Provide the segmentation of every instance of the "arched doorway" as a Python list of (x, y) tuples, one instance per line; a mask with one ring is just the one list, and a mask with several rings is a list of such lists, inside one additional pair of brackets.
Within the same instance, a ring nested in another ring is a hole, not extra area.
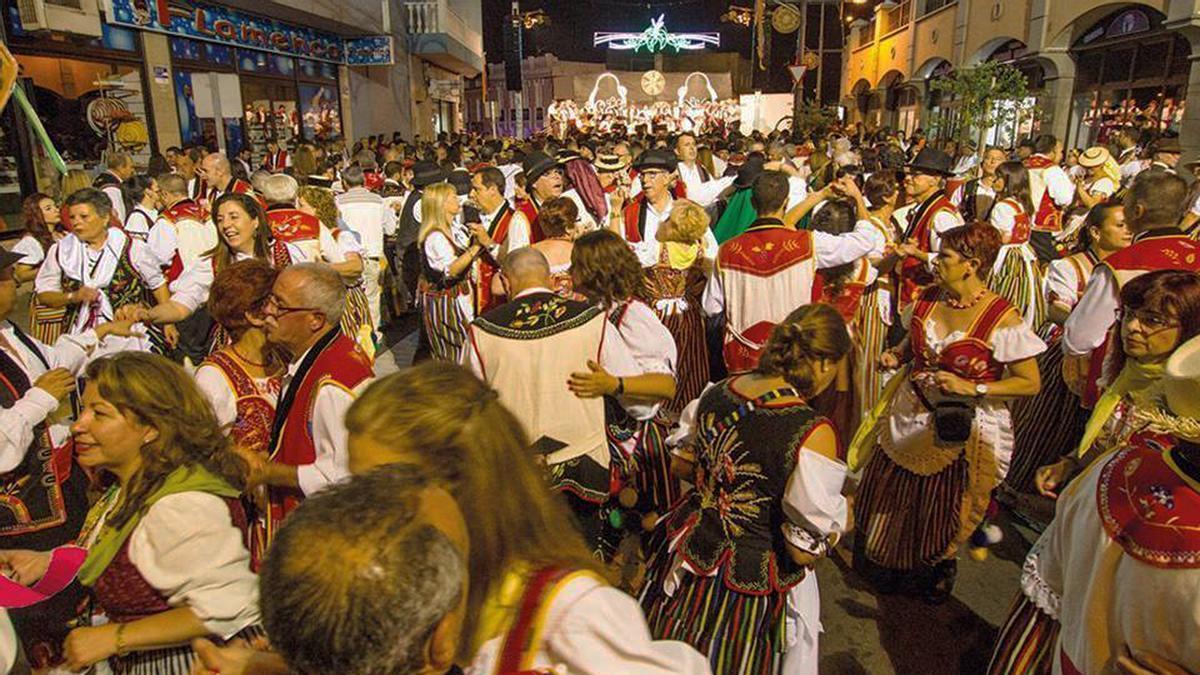
[(866, 121), (870, 98), (871, 84), (865, 79), (860, 79), (854, 85), (851, 90), (851, 95), (853, 102), (853, 107), (854, 115), (852, 121)]
[(951, 136), (957, 115), (957, 103), (952, 96), (945, 94), (933, 86), (934, 81), (950, 76), (955, 70), (950, 62), (943, 59), (929, 67), (925, 76), (925, 84), (926, 98), (924, 102), (926, 108), (925, 125), (925, 131), (932, 137), (945, 139)]
[(1068, 139), (1076, 148), (1106, 142), (1114, 129), (1128, 125), (1160, 131), (1177, 130), (1182, 122), (1189, 74), (1191, 45), (1183, 36), (1164, 27), (1165, 15), (1152, 8), (1136, 5), (1122, 8), (1110, 13), (1078, 34), (1069, 51), (1077, 64)]

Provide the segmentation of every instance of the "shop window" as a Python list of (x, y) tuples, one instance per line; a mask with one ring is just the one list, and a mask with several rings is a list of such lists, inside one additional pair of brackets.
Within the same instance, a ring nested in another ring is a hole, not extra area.
[(1138, 80), (1163, 77), (1169, 60), (1170, 42), (1165, 41), (1161, 42), (1142, 44), (1136, 54), (1136, 58), (1133, 68), (1133, 80)]
[(224, 45), (176, 37), (171, 37), (169, 43), (172, 59), (176, 61), (192, 62), (202, 66), (207, 69), (212, 69), (214, 65), (229, 68), (234, 67), (235, 53), (234, 48)]
[(340, 107), (336, 88), (328, 85), (317, 85), (300, 83), (299, 88), (301, 107), (301, 117), (304, 137), (309, 140), (330, 140), (341, 135)]
[(291, 57), (254, 50), (237, 49), (238, 67), (240, 71), (253, 73), (266, 74), (287, 77), (293, 77), (295, 73), (295, 60)]
[(1105, 53), (1104, 64), (1102, 75), (1102, 83), (1129, 82), (1132, 62), (1135, 50), (1131, 48), (1110, 50)]
[(1104, 60), (1104, 55), (1103, 51), (1097, 50), (1090, 50), (1080, 53), (1077, 57), (1076, 80), (1077, 86), (1091, 86), (1099, 83)]
[(544, 110), (541, 106), (536, 109), (536, 118), (540, 123), (544, 118)]
[(298, 74), (305, 78), (318, 79), (332, 82), (336, 82), (338, 77), (337, 69), (337, 65), (332, 63), (307, 59), (297, 59)]
[(863, 47), (872, 43), (874, 39), (875, 25), (874, 18), (867, 25), (860, 28), (858, 34), (858, 46)]

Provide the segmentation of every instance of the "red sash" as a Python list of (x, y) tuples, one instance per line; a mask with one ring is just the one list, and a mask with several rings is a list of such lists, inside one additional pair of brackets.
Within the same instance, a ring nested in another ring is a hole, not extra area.
[(528, 223), (529, 229), (529, 240), (530, 244), (536, 243), (541, 241), (545, 238), (538, 221), (538, 217), (539, 209), (531, 199), (518, 202), (517, 206), (517, 210), (524, 214)]
[[(499, 262), (489, 255), (480, 256), (478, 261), (479, 281), (476, 285), (476, 316), (480, 315), (499, 304), (492, 292), (492, 282), (499, 270)], [(489, 234), (492, 240), (502, 248), (509, 234), (509, 229), (514, 212), (506, 200), (500, 208), (499, 212), (493, 220)]]

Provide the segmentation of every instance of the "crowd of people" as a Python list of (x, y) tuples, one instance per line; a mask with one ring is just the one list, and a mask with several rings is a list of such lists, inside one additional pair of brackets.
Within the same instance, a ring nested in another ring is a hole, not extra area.
[[(20, 640), (0, 649), (8, 666), (120, 673), (817, 673), (822, 623), (815, 564), (843, 543), (854, 570), (875, 591), (941, 604), (953, 594), (960, 553), (980, 558), (1001, 538), (1004, 510), (1039, 530), (991, 660), (990, 673), (1196, 672), (1200, 555), (1200, 287), (1199, 196), (1179, 174), (1179, 139), (1114, 132), (1113, 144), (1064, 153), (1062, 141), (1043, 134), (1010, 151), (860, 129), (825, 129), (806, 138), (655, 129), (644, 133), (575, 131), (525, 142), (465, 135), (412, 142), (373, 136), (348, 149), (331, 144), (273, 147), (260, 166), (199, 147), (171, 148), (143, 172), (117, 151), (92, 183), (25, 198), (25, 237), (0, 255), (0, 320), (13, 317), (20, 285), (31, 285), (29, 325), (0, 327), (0, 474), (8, 508), (0, 516), (0, 565), (25, 594), (0, 586), (0, 601)], [(375, 360), (407, 328), (416, 333), (414, 365), (377, 379)]]

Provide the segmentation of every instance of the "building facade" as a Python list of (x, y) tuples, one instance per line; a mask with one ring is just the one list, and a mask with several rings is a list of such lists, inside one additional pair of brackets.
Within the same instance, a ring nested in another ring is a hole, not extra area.
[[(461, 78), (477, 75), (483, 67), (480, 0), (429, 0), (383, 3), (373, 0), (4, 0), (3, 36), (21, 67), (19, 84), (33, 104), (50, 140), (70, 167), (94, 172), (108, 150), (128, 150), (143, 168), (151, 155), (173, 145), (202, 144), (231, 154), (248, 147), (256, 160), (264, 154), (266, 143), (350, 139), (379, 134), (429, 137), (458, 127)], [(15, 214), (21, 195), (39, 190), (54, 194), (59, 175), (50, 162), (30, 120), (12, 104), (0, 124), (0, 214)]]
[(1013, 64), (1025, 74), (1031, 96), (1024, 107), (1032, 112), (986, 132), (985, 141), (1009, 148), (1028, 133), (1049, 132), (1064, 139), (1068, 147), (1085, 147), (1106, 140), (1111, 129), (1128, 122), (1178, 132), (1186, 152), (1200, 152), (1200, 106), (1186, 104), (1188, 90), (1200, 94), (1200, 68), (1192, 58), (1194, 45), (1200, 44), (1200, 1), (1188, 0), (1116, 3), (1090, 0), (890, 0), (857, 17), (851, 16), (842, 83), (843, 100), (852, 121), (913, 131), (918, 128), (937, 129), (940, 121), (954, 114), (954, 102), (941, 97), (930, 82), (959, 68), (968, 68), (989, 60)]

